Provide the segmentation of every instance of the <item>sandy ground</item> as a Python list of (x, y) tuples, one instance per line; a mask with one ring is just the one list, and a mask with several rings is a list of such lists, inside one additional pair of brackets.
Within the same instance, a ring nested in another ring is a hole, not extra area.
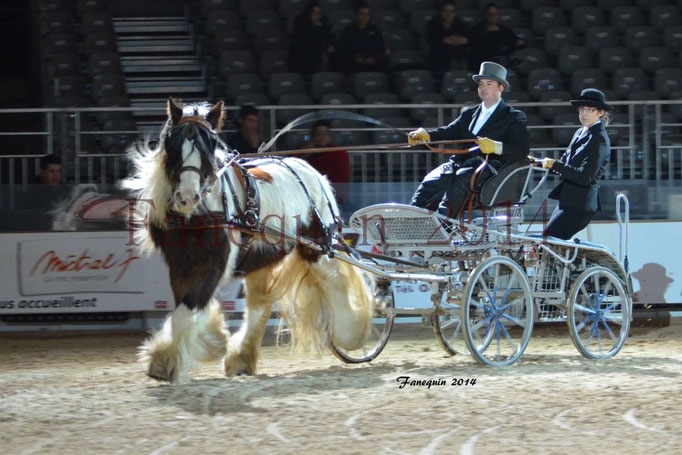
[[(48, 339), (0, 339), (0, 452), (10, 454), (76, 453), (153, 454), (265, 453), (269, 454), (332, 453), (464, 454), (513, 453), (682, 453), (682, 326), (634, 329), (623, 350), (614, 358), (603, 362), (584, 359), (575, 351), (564, 326), (537, 329), (525, 354), (514, 366), (498, 369), (482, 367), (466, 356), (448, 357), (437, 344), (429, 328), (397, 326), (385, 351), (371, 364), (348, 367), (329, 354), (317, 359), (288, 353), (283, 347), (265, 346), (258, 376), (232, 379), (223, 378), (219, 364), (207, 365), (193, 374), (191, 383), (177, 387), (159, 383), (145, 377), (134, 355), (143, 335), (73, 337)], [(418, 379), (445, 379), (446, 386), (399, 388), (396, 380), (400, 375)], [(475, 385), (451, 386), (452, 379), (475, 379)]]

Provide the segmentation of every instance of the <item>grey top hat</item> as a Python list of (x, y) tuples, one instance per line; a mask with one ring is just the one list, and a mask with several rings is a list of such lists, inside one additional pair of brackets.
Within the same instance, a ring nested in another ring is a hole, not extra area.
[(507, 71), (503, 66), (494, 62), (486, 61), (481, 63), (480, 67), (479, 74), (471, 76), (474, 82), (478, 83), (479, 80), (483, 78), (495, 80), (503, 85), (505, 90), (508, 91), (510, 90), (510, 84), (506, 81)]
[(583, 90), (578, 98), (570, 101), (571, 105), (576, 106), (584, 106), (595, 107), (603, 110), (608, 111), (612, 110), (612, 106), (606, 103), (605, 94), (599, 90), (592, 88), (588, 88)]

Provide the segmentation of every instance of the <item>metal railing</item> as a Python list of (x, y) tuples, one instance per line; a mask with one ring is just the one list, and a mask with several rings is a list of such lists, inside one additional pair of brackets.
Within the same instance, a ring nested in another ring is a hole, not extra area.
[[(3, 116), (43, 115), (42, 129), (35, 131), (0, 131), (0, 142), (3, 136), (22, 137), (44, 137), (44, 149), (30, 154), (0, 154), (0, 184), (21, 185), (23, 189), (38, 171), (38, 162), (41, 155), (57, 153), (62, 157), (64, 172), (71, 183), (111, 183), (126, 175), (125, 143), (141, 138), (141, 132), (136, 130), (107, 131), (92, 126), (95, 122), (88, 119), (102, 113), (129, 112), (158, 119), (158, 123), (146, 121), (143, 125), (143, 131), (154, 131), (153, 138), (161, 128), (165, 117), (163, 107), (68, 108), (18, 109), (0, 109), (0, 123)], [(682, 101), (633, 101), (612, 103), (616, 108), (616, 121), (607, 127), (620, 139), (612, 147), (612, 160), (606, 175), (606, 179), (682, 180), (682, 123), (665, 121), (667, 109), (682, 112)], [(415, 182), (420, 180), (426, 172), (446, 160), (448, 156), (420, 150), (368, 150), (349, 152), (353, 171), (352, 182)], [(379, 110), (401, 110), (408, 119), (414, 109), (429, 109), (434, 115), (429, 118), (434, 124), (445, 125), (455, 118), (463, 104), (399, 104), (373, 105), (344, 105), (259, 106), (261, 117), (271, 138), (282, 126), (282, 113), (295, 111), (301, 114), (315, 110), (326, 109), (349, 110), (360, 112), (366, 109)], [(369, 128), (362, 124), (350, 126), (344, 123), (341, 127), (331, 127), (337, 139), (358, 134), (371, 142), (373, 133), (391, 131), (384, 128)], [(539, 157), (548, 156), (558, 158), (568, 144), (532, 144), (531, 152)], [(544, 107), (567, 107), (565, 102), (549, 103), (513, 103), (516, 108), (529, 111)], [(577, 114), (573, 125), (528, 125), (529, 131), (545, 129), (552, 130), (563, 128), (573, 130), (579, 127)], [(113, 136), (119, 136), (118, 146), (102, 145)], [(423, 125), (410, 119), (410, 126), (401, 127), (405, 132)], [(310, 125), (291, 131), (304, 137)], [(228, 116), (232, 117), (239, 107), (228, 107)], [(285, 144), (275, 144), (282, 150), (292, 142), (285, 139)], [(338, 143), (334, 145), (354, 145)]]

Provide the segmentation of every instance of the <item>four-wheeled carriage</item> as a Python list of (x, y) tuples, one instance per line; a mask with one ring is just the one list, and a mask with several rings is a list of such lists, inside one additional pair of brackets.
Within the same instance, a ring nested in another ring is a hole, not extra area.
[[(589, 358), (607, 358), (616, 354), (623, 345), (629, 331), (632, 303), (632, 291), (627, 270), (611, 252), (599, 245), (526, 235), (518, 231), (523, 219), (522, 203), (544, 182), (547, 171), (525, 164), (504, 169), (482, 188), (479, 199), (484, 210), (481, 216), (465, 221), (451, 219), (429, 210), (398, 204), (379, 204), (359, 210), (350, 218), (350, 225), (360, 236), (361, 241), (375, 246), (382, 254), (364, 254), (363, 267), (376, 275), (383, 299), (376, 309), (372, 339), (363, 349), (348, 352), (332, 347), (333, 352), (342, 360), (353, 363), (373, 360), (388, 341), (394, 318), (402, 316), (420, 316), (431, 324), (439, 344), (451, 355), (468, 351), (480, 363), (493, 366), (511, 365), (522, 355), (530, 340), (534, 322), (567, 321), (572, 341), (581, 354)], [(395, 281), (425, 282), (430, 286), (432, 308), (396, 308), (391, 284)], [(545, 172), (532, 189), (534, 172)]]

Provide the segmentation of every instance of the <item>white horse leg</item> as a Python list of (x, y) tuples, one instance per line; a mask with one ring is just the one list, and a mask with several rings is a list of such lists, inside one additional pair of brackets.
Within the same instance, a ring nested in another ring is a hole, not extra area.
[(143, 344), (140, 350), (140, 358), (146, 365), (148, 375), (154, 378), (175, 383), (186, 382), (188, 370), (195, 361), (212, 361), (222, 358), (226, 353), (227, 335), (223, 315), (217, 301), (211, 300), (208, 306), (202, 310), (190, 310), (185, 304), (180, 304), (172, 314), (165, 320), (161, 330), (157, 332)]
[(246, 297), (246, 304), (243, 323), (237, 333), (230, 338), (228, 353), (224, 363), (225, 375), (230, 376), (237, 374), (255, 374), (261, 344), (267, 322), (270, 317), (274, 297), (268, 294), (271, 278), (271, 268), (266, 268), (248, 274), (245, 279)]

